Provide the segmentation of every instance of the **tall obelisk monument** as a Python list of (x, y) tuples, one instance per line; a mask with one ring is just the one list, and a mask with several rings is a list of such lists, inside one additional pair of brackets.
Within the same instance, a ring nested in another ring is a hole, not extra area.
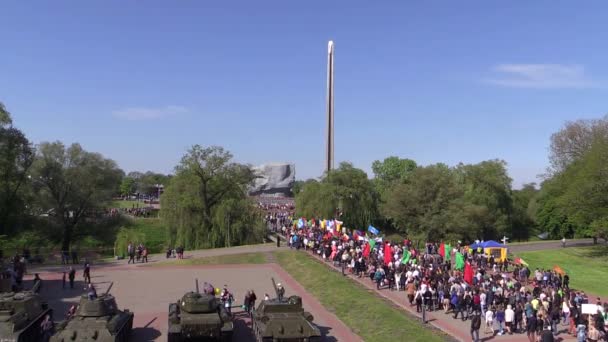
[(334, 74), (333, 70), (334, 64), (334, 45), (333, 41), (328, 41), (328, 56), (327, 79), (327, 94), (326, 105), (327, 117), (326, 122), (327, 126), (326, 157), (326, 164), (325, 171), (328, 172), (334, 169)]

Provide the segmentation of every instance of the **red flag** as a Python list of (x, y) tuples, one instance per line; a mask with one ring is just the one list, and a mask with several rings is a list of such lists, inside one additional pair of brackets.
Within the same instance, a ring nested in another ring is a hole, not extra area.
[(445, 258), (445, 244), (443, 243), (441, 243), (438, 253), (442, 258)]
[(370, 245), (371, 244), (367, 243), (364, 248), (362, 253), (363, 257), (369, 257), (370, 253)]
[(471, 285), (473, 284), (473, 271), (471, 266), (469, 262), (466, 262), (464, 272), (464, 281)]
[(384, 261), (387, 266), (392, 260), (392, 251), (390, 246), (387, 242), (387, 244), (385, 244), (384, 255)]

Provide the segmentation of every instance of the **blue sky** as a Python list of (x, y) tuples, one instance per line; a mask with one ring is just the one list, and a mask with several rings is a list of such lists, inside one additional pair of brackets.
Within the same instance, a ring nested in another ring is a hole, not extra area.
[(100, 152), (117, 161), (123, 169), (170, 172), (188, 147), (194, 144), (223, 146), (232, 151), (238, 161), (254, 164), (276, 161), (295, 162), (298, 178), (318, 177), (323, 170), (326, 63), (327, 40), (335, 40), (335, 97), (336, 161), (350, 161), (369, 172), (372, 161), (392, 155), (411, 158), (422, 164), (444, 162), (451, 165), (497, 158), (506, 160), (515, 186), (535, 180), (546, 169), (550, 135), (569, 120), (604, 116), (608, 74), (606, 67), (605, 20), (608, 2), (524, 1), (497, 2), (393, 1), (70, 1), (56, 0), (43, 2), (5, 1), (0, 6), (4, 24), (0, 32), (0, 98), (14, 115), (14, 122), (35, 142), (54, 140), (80, 143), (88, 150)]

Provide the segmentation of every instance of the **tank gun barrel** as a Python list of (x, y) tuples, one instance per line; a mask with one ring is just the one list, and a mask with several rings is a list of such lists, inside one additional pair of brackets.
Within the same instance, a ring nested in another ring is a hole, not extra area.
[(113, 282), (111, 282), (108, 288), (104, 294), (105, 295), (107, 295), (110, 291), (113, 285)]
[(38, 292), (39, 289), (41, 285), (41, 282), (40, 281), (36, 281), (33, 286), (31, 290), (33, 292)]
[(280, 296), (279, 291), (277, 287), (276, 283), (273, 277), (271, 277), (272, 282), (274, 290), (275, 290), (275, 293), (278, 299)]

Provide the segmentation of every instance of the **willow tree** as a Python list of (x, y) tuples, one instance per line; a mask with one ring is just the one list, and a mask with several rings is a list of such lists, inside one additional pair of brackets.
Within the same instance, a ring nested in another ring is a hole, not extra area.
[(249, 166), (232, 162), (232, 155), (221, 147), (215, 146), (204, 148), (196, 144), (184, 155), (176, 169), (175, 175), (169, 182), (161, 199), (161, 216), (168, 227), (170, 244), (182, 245), (186, 248), (203, 248), (227, 246), (249, 242), (250, 237), (259, 236), (260, 223), (261, 217), (247, 197), (247, 187), (255, 180), (255, 175)]

